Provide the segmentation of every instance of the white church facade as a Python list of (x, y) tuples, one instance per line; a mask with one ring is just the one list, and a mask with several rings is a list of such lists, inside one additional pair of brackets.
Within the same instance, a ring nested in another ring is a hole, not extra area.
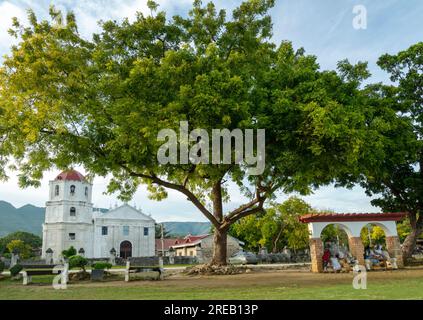
[(92, 184), (79, 172), (73, 170), (62, 172), (49, 184), (50, 189), (49, 200), (46, 204), (45, 221), (43, 225), (43, 236), (42, 255), (45, 259), (47, 251), (52, 252), (54, 262), (60, 261), (63, 250), (73, 247), (87, 258), (108, 258), (112, 250), (116, 251), (116, 256), (124, 258), (132, 257), (155, 256), (155, 221), (149, 216), (126, 204), (120, 207), (115, 208), (105, 213), (93, 210), (92, 197)]

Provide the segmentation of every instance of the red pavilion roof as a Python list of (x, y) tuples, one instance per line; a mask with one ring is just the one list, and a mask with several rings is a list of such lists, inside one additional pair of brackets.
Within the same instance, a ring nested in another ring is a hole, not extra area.
[(405, 212), (389, 212), (387, 213), (316, 213), (304, 215), (299, 218), (300, 221), (304, 223), (317, 222), (338, 222), (345, 221), (343, 222), (352, 221), (398, 221), (404, 218), (408, 214)]

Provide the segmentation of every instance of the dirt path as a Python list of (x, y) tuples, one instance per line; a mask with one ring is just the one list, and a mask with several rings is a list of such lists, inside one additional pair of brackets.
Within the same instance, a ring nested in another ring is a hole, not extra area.
[[(164, 281), (133, 281), (128, 283), (121, 281), (116, 281), (100, 283), (73, 284), (72, 287), (97, 286), (110, 286), (133, 287), (135, 286), (177, 288), (200, 288), (204, 289), (211, 288), (250, 288), (256, 286), (263, 287), (268, 286), (289, 287), (306, 287), (319, 286), (323, 285), (327, 286), (345, 283), (351, 283), (353, 277), (353, 273), (329, 274), (314, 274), (308, 271), (295, 271), (286, 270), (282, 271), (257, 271), (245, 274), (222, 276), (195, 276), (175, 275), (168, 278)], [(404, 269), (406, 270), (368, 272), (368, 280), (380, 282), (423, 277), (423, 268)]]

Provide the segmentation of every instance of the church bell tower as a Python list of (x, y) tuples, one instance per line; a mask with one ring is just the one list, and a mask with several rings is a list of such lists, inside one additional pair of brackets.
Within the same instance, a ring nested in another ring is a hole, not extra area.
[(45, 221), (43, 225), (43, 242), (42, 255), (45, 259), (47, 250), (52, 249), (54, 264), (60, 261), (62, 251), (68, 249), (72, 246), (78, 251), (84, 252), (85, 257), (91, 257), (93, 253), (93, 215), (92, 192), (92, 185), (82, 174), (75, 170), (61, 172), (54, 180), (49, 183), (50, 190), (49, 195), (49, 201), (46, 202)]

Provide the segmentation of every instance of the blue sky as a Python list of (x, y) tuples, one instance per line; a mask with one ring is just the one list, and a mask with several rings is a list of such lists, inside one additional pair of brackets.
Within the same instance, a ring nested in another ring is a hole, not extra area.
[[(372, 75), (371, 82), (388, 81), (388, 76), (377, 68), (376, 61), (382, 53), (395, 53), (423, 40), (423, 0), (276, 0), (276, 5), (271, 12), (274, 24), (273, 39), (277, 44), (283, 40), (291, 40), (296, 48), (304, 47), (307, 53), (317, 56), (322, 69), (334, 69), (338, 61), (347, 58), (352, 62), (368, 61)], [(97, 20), (119, 19), (126, 17), (133, 19), (136, 11), (146, 12), (146, 0), (82, 0), (78, 1), (62, 0), (55, 1), (39, 0), (14, 0), (4, 1), (0, 0), (0, 56), (6, 55), (14, 40), (6, 33), (11, 23), (11, 18), (15, 16), (25, 21), (27, 8), (33, 8), (39, 17), (46, 17), (50, 3), (61, 9), (74, 10), (81, 34), (88, 38), (98, 30)], [(132, 202), (159, 221), (201, 221), (205, 220), (184, 197), (175, 192), (169, 192), (169, 198), (161, 202), (148, 200), (146, 190), (142, 186)], [(338, 189), (329, 186), (320, 189), (304, 199), (316, 207), (322, 209), (330, 209), (340, 212), (378, 212), (379, 208), (371, 207), (370, 200), (360, 187), (352, 190)], [(48, 181), (54, 178), (57, 172), (47, 172), (40, 189), (30, 189), (20, 190), (17, 186), (17, 180), (13, 173), (8, 183), (0, 183), (0, 200), (6, 200), (19, 207), (29, 202), (43, 207), (48, 194)], [(118, 202), (115, 196), (104, 195), (108, 179), (98, 178), (94, 182), (94, 192), (93, 201), (96, 206), (107, 207)], [(168, 12), (168, 16), (186, 13), (191, 4), (191, 0), (164, 0), (157, 3)], [(363, 5), (367, 11), (367, 30), (355, 30), (352, 23), (354, 16), (353, 9), (357, 5)], [(231, 202), (224, 207), (227, 209), (237, 207), (245, 201), (234, 188)], [(214, 1), (219, 8), (231, 9), (241, 1), (220, 1)], [(277, 196), (281, 202), (289, 195), (281, 195)]]

